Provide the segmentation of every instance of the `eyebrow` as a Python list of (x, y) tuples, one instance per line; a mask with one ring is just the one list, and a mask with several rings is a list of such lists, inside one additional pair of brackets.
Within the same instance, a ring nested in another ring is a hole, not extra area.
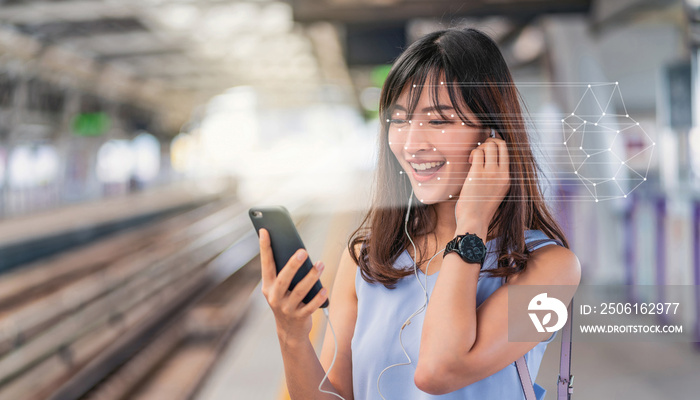
[[(419, 110), (423, 113), (438, 110), (444, 111), (449, 110), (454, 110), (454, 107), (447, 105), (436, 105), (438, 106), (434, 106), (426, 107), (421, 110)], [(396, 104), (393, 108), (393, 110), (397, 110), (407, 111), (405, 107), (401, 105)]]

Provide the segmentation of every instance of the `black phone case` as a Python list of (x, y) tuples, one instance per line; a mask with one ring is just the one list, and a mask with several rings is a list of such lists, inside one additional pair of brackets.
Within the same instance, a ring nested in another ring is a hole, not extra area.
[[(249, 216), (255, 228), (256, 233), (259, 235), (259, 229), (264, 228), (269, 232), (273, 254), (277, 272), (278, 275), (283, 268), (298, 249), (305, 247), (287, 209), (282, 206), (274, 206), (276, 207), (253, 208), (249, 209)], [(304, 263), (299, 269), (291, 281), (289, 288), (290, 292), (314, 266), (308, 256)], [(308, 304), (323, 287), (319, 279), (303, 299), (303, 303)], [(329, 298), (321, 306), (322, 309), (329, 306)], [(255, 216), (254, 212), (260, 212), (262, 216)]]

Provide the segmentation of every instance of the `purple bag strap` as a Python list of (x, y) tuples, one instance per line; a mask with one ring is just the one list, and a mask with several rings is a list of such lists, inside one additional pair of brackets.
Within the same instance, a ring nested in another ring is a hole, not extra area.
[(567, 321), (562, 330), (560, 357), (560, 371), (557, 383), (557, 400), (570, 400), (573, 389), (573, 380), (574, 376), (571, 373), (572, 328), (573, 306), (574, 301), (573, 297), (568, 308), (568, 316)]
[[(561, 331), (562, 332), (560, 358), (560, 371), (557, 383), (557, 400), (570, 400), (573, 389), (573, 376), (571, 373), (572, 326), (573, 308), (573, 298), (568, 306), (568, 316), (567, 321)], [(524, 356), (515, 361), (517, 371), (522, 384), (526, 400), (536, 400), (534, 388), (529, 371)], [(533, 251), (533, 249), (541, 244), (554, 242), (558, 245), (562, 245), (559, 241), (547, 238), (527, 243), (528, 251)]]
[(529, 371), (524, 356), (522, 356), (516, 360), (516, 368), (523, 388), (526, 400), (536, 400), (536, 396), (534, 392), (534, 388)]

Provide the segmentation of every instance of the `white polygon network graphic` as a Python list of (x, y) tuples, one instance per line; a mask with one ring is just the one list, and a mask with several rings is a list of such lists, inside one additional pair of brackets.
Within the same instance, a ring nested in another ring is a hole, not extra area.
[(561, 120), (563, 139), (573, 170), (574, 180), (578, 178), (596, 202), (627, 196), (646, 180), (655, 143), (644, 130), (628, 113), (621, 94), (618, 82), (608, 83), (588, 84), (575, 108)]

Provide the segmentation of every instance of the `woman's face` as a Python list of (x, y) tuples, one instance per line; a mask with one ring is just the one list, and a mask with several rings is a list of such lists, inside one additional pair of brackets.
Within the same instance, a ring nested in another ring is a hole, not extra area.
[[(441, 108), (446, 118), (441, 117), (430, 98), (432, 89), (428, 87), (423, 89), (413, 114), (409, 119), (407, 112), (408, 102), (408, 88), (404, 89), (391, 111), (388, 139), (391, 150), (411, 182), (415, 196), (425, 204), (432, 204), (457, 198), (461, 190), (470, 168), (468, 161), (470, 153), (479, 143), (487, 138), (488, 134), (484, 128), (471, 127), (463, 123), (452, 104), (446, 86), (439, 87), (437, 106)], [(478, 119), (468, 111), (465, 117), (474, 124), (479, 125)]]

